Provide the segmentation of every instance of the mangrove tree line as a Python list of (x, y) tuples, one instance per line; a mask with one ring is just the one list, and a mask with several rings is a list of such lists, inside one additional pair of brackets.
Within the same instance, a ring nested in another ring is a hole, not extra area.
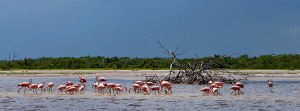
[[(4, 60), (0, 61), (0, 66), (1, 70), (22, 69), (149, 69), (153, 70), (164, 69), (169, 69), (172, 62), (172, 58), (160, 58), (156, 57), (152, 58), (140, 58), (118, 57), (106, 57), (100, 56), (94, 57), (87, 56), (78, 58), (72, 57), (58, 57), (60, 58), (43, 57), (35, 59), (31, 58), (26, 58), (22, 60)], [(221, 58), (221, 61), (227, 65), (216, 63), (212, 65), (217, 68), (229, 68), (228, 65), (232, 68), (239, 69), (288, 69), (292, 70), (296, 69), (300, 69), (300, 56), (299, 54), (269, 55), (262, 55), (258, 57), (250, 57), (246, 54), (238, 57), (227, 57)], [(185, 64), (186, 63), (193, 62), (194, 58), (178, 58), (176, 62)], [(199, 58), (200, 60), (207, 61), (213, 60), (218, 58), (222, 55), (213, 55), (215, 56)], [(176, 66), (173, 67), (176, 69)]]

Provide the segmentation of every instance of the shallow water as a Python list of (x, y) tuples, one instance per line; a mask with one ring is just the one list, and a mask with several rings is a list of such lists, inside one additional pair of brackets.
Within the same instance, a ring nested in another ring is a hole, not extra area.
[[(245, 94), (236, 95), (230, 93), (233, 91), (228, 88), (233, 84), (225, 84), (221, 91), (221, 95), (217, 96), (209, 95), (210, 96), (203, 95), (200, 89), (208, 85), (183, 85), (181, 84), (173, 86), (173, 94), (160, 94), (154, 95), (154, 93), (149, 95), (129, 93), (125, 92), (120, 95), (110, 96), (106, 94), (102, 95), (95, 93), (91, 86), (95, 80), (93, 76), (85, 76), (88, 82), (86, 87), (88, 88), (82, 94), (76, 93), (74, 95), (62, 94), (56, 94), (56, 89), (54, 93), (40, 93), (34, 95), (32, 91), (27, 90), (25, 95), (21, 90), (21, 94), (18, 94), (17, 89), (18, 91), (17, 83), (26, 82), (31, 78), (33, 79), (33, 83), (40, 84), (44, 80), (47, 82), (55, 82), (55, 90), (58, 85), (64, 84), (67, 81), (72, 81), (76, 83), (78, 82), (78, 76), (54, 77), (44, 77), (30, 76), (32, 77), (0, 76), (0, 110), (80, 110), (272, 110), (270, 111), (279, 110), (297, 111), (300, 110), (300, 79), (295, 78), (291, 79), (282, 77), (272, 78), (274, 82), (274, 88), (268, 88), (266, 80), (271, 77), (256, 77), (246, 83), (246, 87), (242, 89)], [(121, 83), (127, 87), (131, 87), (133, 82), (142, 78), (143, 77), (107, 77), (110, 82)]]

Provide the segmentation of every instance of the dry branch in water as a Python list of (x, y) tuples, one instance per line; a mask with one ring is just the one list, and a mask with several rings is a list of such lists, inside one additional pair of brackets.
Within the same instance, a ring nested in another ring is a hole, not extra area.
[[(238, 72), (240, 71), (234, 70), (234, 72), (233, 72), (223, 69), (216, 68), (215, 69), (214, 64), (220, 64), (227, 67), (227, 68), (232, 69), (232, 68), (224, 63), (223, 63), (221, 59), (225, 57), (230, 57), (230, 55), (228, 55), (218, 56), (216, 59), (207, 61), (200, 60), (200, 59), (196, 54), (196, 58), (192, 62), (183, 64), (179, 63), (176, 60), (176, 56), (184, 54), (185, 50), (181, 51), (181, 53), (177, 53), (177, 52), (179, 48), (179, 45), (173, 53), (171, 50), (169, 51), (161, 44), (159, 40), (157, 40), (158, 43), (163, 50), (164, 48), (164, 53), (169, 55), (172, 59), (172, 62), (170, 66), (170, 72), (166, 77), (162, 78), (157, 77), (156, 75), (151, 78), (148, 77), (147, 80), (148, 81), (156, 82), (162, 80), (171, 81), (172, 83), (181, 84), (206, 84), (210, 81), (219, 81), (224, 83), (228, 83), (230, 84), (236, 81), (245, 80), (247, 80), (248, 75), (240, 76), (234, 76), (241, 73)], [(178, 73), (176, 75), (173, 69), (174, 65), (178, 67), (179, 69)]]

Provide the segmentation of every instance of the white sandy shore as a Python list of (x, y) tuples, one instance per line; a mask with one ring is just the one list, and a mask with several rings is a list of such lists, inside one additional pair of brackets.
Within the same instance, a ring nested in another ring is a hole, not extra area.
[[(20, 75), (24, 76), (28, 75), (28, 76), (32, 75), (49, 76), (59, 76), (78, 75), (78, 74), (83, 75), (92, 75), (111, 76), (152, 76), (156, 74), (156, 75), (161, 76), (165, 76), (170, 72), (167, 70), (29, 70), (28, 72), (18, 71), (0, 71), (1, 74), (0, 75), (5, 76), (7, 75), (12, 76), (17, 75), (15, 76), (20, 76)], [(247, 74), (251, 76), (300, 76), (300, 70), (239, 70), (240, 73)], [(233, 71), (231, 72), (235, 72), (237, 71)]]

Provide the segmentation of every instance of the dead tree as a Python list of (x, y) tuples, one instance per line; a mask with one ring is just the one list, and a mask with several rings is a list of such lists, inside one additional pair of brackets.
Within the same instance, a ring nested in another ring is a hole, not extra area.
[[(231, 68), (230, 66), (222, 62), (222, 60), (224, 57), (228, 57), (228, 55), (225, 55), (217, 57), (208, 61), (199, 60), (201, 59), (196, 55), (198, 57), (193, 60), (193, 61), (189, 63), (183, 64), (178, 65), (180, 69), (177, 75), (169, 80), (170, 82), (181, 84), (179, 83), (188, 84), (206, 84), (210, 81), (219, 81), (225, 83), (232, 83), (236, 81), (245, 80), (247, 79), (247, 76), (240, 76), (239, 78), (231, 76), (237, 74), (230, 71), (214, 67), (215, 64), (218, 64), (226, 66), (227, 68)], [(234, 71), (237, 72), (239, 71)]]
[(172, 74), (176, 73), (173, 71), (173, 65), (177, 63), (176, 58), (178, 56), (183, 55), (186, 51), (186, 50), (184, 47), (180, 53), (177, 52), (180, 46), (179, 44), (176, 49), (174, 50), (176, 51), (169, 50), (163, 46), (159, 40), (157, 40), (157, 42), (160, 46), (160, 49), (161, 47), (164, 51), (164, 53), (170, 56), (172, 60), (172, 63), (170, 65), (170, 70), (168, 76), (165, 78), (168, 80), (170, 80), (171, 74)]
[[(176, 61), (176, 57), (185, 53), (186, 50), (184, 49), (179, 53), (177, 53), (178, 50), (180, 45), (179, 44), (175, 51), (169, 50), (162, 45), (158, 39), (157, 41), (158, 43), (163, 50), (164, 48), (164, 53), (168, 55), (172, 58), (172, 62), (170, 65), (170, 71), (168, 75), (164, 78), (160, 80), (165, 80), (180, 84), (182, 83), (185, 84), (206, 84), (210, 81), (218, 81), (226, 83), (232, 83), (236, 81), (242, 80), (246, 80), (248, 76), (247, 75), (242, 77), (241, 76), (238, 78), (231, 75), (234, 75), (239, 74), (238, 71), (233, 72), (215, 67), (213, 66), (217, 64), (225, 66), (230, 69), (232, 69), (232, 67), (222, 62), (222, 59), (226, 57), (230, 57), (230, 55), (227, 55), (217, 56), (213, 59), (211, 59), (207, 61), (201, 60), (196, 54), (196, 58), (191, 62), (187, 63), (179, 63)], [(171, 77), (171, 74), (175, 74), (173, 66), (176, 65), (179, 69), (179, 70), (176, 76), (175, 75)], [(152, 78), (146, 79), (149, 81), (154, 80), (156, 80), (152, 82), (158, 81), (156, 79), (159, 77), (155, 76)]]

